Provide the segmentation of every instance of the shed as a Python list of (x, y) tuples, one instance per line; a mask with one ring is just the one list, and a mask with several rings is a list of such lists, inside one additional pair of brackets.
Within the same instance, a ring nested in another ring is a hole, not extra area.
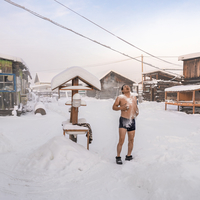
[(87, 96), (92, 97), (94, 97), (102, 99), (107, 99), (111, 98), (115, 99), (117, 96), (121, 94), (121, 89), (122, 85), (126, 84), (130, 86), (132, 92), (133, 90), (133, 84), (135, 84), (135, 82), (124, 76), (119, 73), (116, 72), (112, 70), (105, 75), (101, 78), (100, 77), (101, 89), (102, 87), (101, 91), (94, 90), (92, 91), (87, 91)]
[[(167, 105), (176, 105), (179, 112), (180, 106), (184, 112), (184, 110), (184, 107), (187, 107), (187, 109), (185, 109), (188, 113), (190, 112), (194, 114), (195, 112), (196, 107), (200, 107), (200, 85), (182, 85), (180, 86), (176, 86), (165, 89), (165, 110), (167, 109)], [(189, 106), (190, 110), (188, 109)]]
[(166, 88), (178, 85), (181, 85), (182, 76), (181, 75), (170, 72), (163, 71), (159, 70), (155, 70), (157, 71), (154, 71), (143, 73), (143, 99), (149, 101), (156, 101), (158, 102), (165, 101), (165, 90)]
[(181, 61), (183, 61), (183, 74), (184, 78), (183, 83), (184, 85), (189, 84), (195, 84), (200, 83), (200, 52), (198, 53), (189, 54), (185, 55), (179, 56), (178, 60)]
[(29, 69), (25, 63), (22, 59), (17, 57), (0, 54), (0, 115), (12, 115), (12, 111), (15, 110), (17, 111), (17, 115), (21, 114), (27, 102), (27, 96), (29, 92), (28, 87), (29, 89), (29, 82), (28, 77), (32, 78)]

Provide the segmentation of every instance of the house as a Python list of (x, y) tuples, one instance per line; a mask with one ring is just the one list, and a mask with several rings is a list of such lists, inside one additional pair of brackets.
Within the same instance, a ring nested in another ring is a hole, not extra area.
[(194, 54), (189, 54), (177, 57), (179, 61), (183, 61), (183, 74), (184, 78), (183, 83), (184, 85), (189, 84), (200, 84), (200, 53), (192, 53)]
[(20, 58), (11, 56), (8, 56), (0, 54), (0, 115), (12, 115), (12, 111), (16, 109), (17, 115), (21, 114), (27, 102), (27, 96), (29, 92), (28, 87), (29, 89), (29, 82), (28, 77), (32, 78), (29, 70), (27, 66), (24, 61)]
[(143, 99), (149, 101), (156, 101), (158, 102), (165, 101), (165, 88), (166, 88), (174, 86), (179, 85), (181, 84), (182, 76), (178, 74), (175, 74), (171, 72), (167, 72), (162, 70), (155, 70), (157, 71), (146, 72), (148, 73), (143, 73)]
[(114, 71), (110, 71), (100, 79), (101, 87), (101, 91), (94, 90), (90, 91), (87, 91), (87, 96), (92, 97), (94, 97), (102, 99), (107, 99), (111, 98), (115, 99), (117, 96), (121, 94), (121, 89), (122, 85), (126, 84), (130, 86), (131, 88), (132, 93), (133, 91), (133, 84), (135, 84), (135, 82), (124, 76)]
[(175, 105), (178, 107), (178, 111), (183, 111), (187, 113), (200, 113), (200, 53), (192, 53), (194, 54), (189, 54), (181, 56), (179, 56), (178, 60), (183, 61), (183, 76), (184, 76), (182, 81), (183, 85), (178, 87), (176, 86), (165, 89), (165, 110), (167, 109), (167, 105)]
[[(46, 102), (50, 102), (52, 99), (50, 98), (54, 97), (58, 98), (58, 91), (57, 89), (53, 91), (51, 89), (51, 80), (55, 75), (55, 73), (49, 73), (37, 72), (34, 79), (34, 83), (31, 87), (32, 92), (34, 92), (38, 97), (38, 101)], [(62, 97), (66, 97), (66, 93), (64, 92), (60, 92), (60, 94)]]

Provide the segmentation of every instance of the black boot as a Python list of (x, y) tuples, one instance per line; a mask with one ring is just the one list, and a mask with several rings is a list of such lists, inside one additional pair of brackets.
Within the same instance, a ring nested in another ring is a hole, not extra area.
[(116, 157), (116, 163), (119, 164), (123, 164), (121, 158), (122, 157)]
[(126, 156), (125, 160), (129, 161), (133, 159), (132, 155), (128, 156), (126, 154)]

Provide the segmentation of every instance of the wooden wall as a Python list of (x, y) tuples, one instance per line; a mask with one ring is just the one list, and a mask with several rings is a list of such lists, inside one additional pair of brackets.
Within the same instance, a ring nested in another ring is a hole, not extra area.
[(184, 61), (183, 72), (184, 78), (184, 82), (193, 82), (200, 81), (200, 58), (196, 58), (194, 59), (186, 60)]
[(111, 98), (115, 99), (117, 96), (121, 94), (121, 89), (122, 85), (126, 84), (130, 86), (132, 91), (132, 86), (134, 82), (114, 72), (110, 72), (104, 77), (100, 80), (101, 84), (101, 91), (94, 90), (90, 91), (91, 90), (87, 91), (87, 96), (92, 97), (94, 97), (102, 99), (107, 99)]
[(154, 101), (161, 102), (165, 101), (165, 89), (173, 86), (180, 85), (180, 83), (179, 82), (171, 81), (158, 81), (157, 84), (148, 84), (150, 83), (146, 84), (144, 82), (143, 92), (143, 96), (144, 100), (149, 101)]
[(27, 88), (29, 87), (28, 82), (28, 76), (29, 74), (25, 71), (22, 70), (24, 67), (21, 63), (4, 60), (0, 59), (0, 69), (2, 74), (15, 74), (16, 78), (14, 82), (14, 83), (16, 86), (16, 91), (4, 91), (0, 92), (0, 115), (11, 115), (12, 113), (12, 111), (15, 105), (18, 106), (19, 106), (21, 102), (24, 106), (26, 103), (27, 99), (26, 95), (28, 92)]

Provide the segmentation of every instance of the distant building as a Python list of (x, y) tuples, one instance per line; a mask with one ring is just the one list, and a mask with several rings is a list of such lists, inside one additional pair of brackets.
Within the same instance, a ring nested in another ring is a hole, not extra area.
[(132, 91), (133, 91), (133, 84), (135, 84), (135, 82), (116, 72), (112, 71), (110, 71), (104, 76), (100, 79), (101, 85), (101, 91), (94, 90), (88, 91), (87, 92), (87, 96), (92, 97), (94, 97), (102, 99), (107, 99), (111, 98), (115, 99), (117, 96), (121, 94), (121, 89), (122, 85), (126, 84), (130, 86)]
[(183, 61), (183, 77), (184, 75), (183, 83), (184, 85), (189, 84), (200, 84), (200, 53), (192, 53), (194, 54), (189, 54), (181, 56), (179, 56), (178, 60), (181, 61)]
[(143, 74), (143, 99), (149, 101), (156, 101), (158, 102), (165, 101), (165, 90), (166, 88), (178, 85), (181, 85), (182, 76), (172, 73), (159, 70), (158, 70), (150, 72), (144, 73)]
[(12, 111), (15, 110), (19, 116), (22, 113), (23, 109), (27, 102), (27, 95), (29, 92), (28, 87), (29, 89), (29, 86), (28, 77), (32, 78), (29, 70), (27, 66), (21, 58), (19, 58), (11, 56), (1, 55), (0, 53), (0, 115), (12, 115)]
[[(54, 96), (54, 97), (58, 98), (58, 89), (56, 89), (53, 91), (52, 92), (51, 85), (51, 80), (54, 75), (55, 77), (55, 74), (47, 73), (42, 73), (38, 72), (40, 73), (36, 73), (34, 80), (34, 85), (31, 85), (31, 89), (38, 97), (38, 101), (46, 102), (50, 102), (52, 97)], [(60, 96), (62, 97), (66, 97), (66, 92), (60, 92)]]

